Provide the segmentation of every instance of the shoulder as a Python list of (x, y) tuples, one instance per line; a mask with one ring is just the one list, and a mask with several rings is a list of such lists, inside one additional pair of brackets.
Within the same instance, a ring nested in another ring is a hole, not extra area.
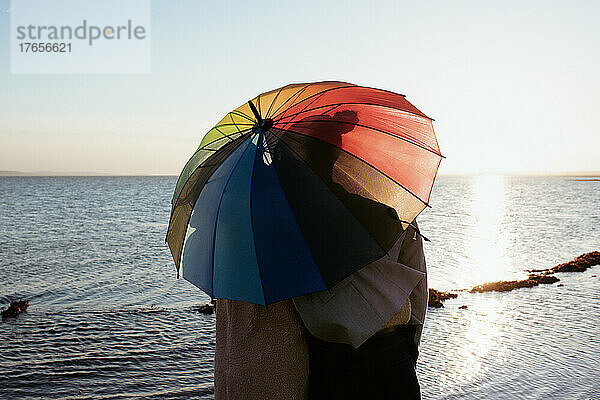
[(418, 265), (423, 267), (418, 269), (424, 269), (424, 262), (423, 241), (416, 219), (412, 224), (407, 227), (399, 254), (398, 261), (406, 265), (414, 267)]

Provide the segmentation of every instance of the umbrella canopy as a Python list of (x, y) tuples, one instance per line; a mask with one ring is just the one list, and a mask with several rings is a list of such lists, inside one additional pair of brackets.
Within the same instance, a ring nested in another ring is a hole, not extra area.
[(166, 239), (178, 270), (183, 269), (183, 277), (214, 298), (224, 298), (266, 305), (282, 300), (330, 288), (354, 272), (386, 254), (404, 230), (427, 205), (438, 167), (442, 158), (430, 118), (397, 93), (340, 82), (320, 82), (304, 84), (293, 84), (260, 95), (229, 113), (203, 137), (199, 147), (186, 164), (177, 182), (172, 201), (172, 211)]

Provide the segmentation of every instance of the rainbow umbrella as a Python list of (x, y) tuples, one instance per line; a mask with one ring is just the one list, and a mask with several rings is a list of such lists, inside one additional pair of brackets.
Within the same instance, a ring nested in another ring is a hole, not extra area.
[(304, 84), (292, 84), (260, 95), (230, 112), (204, 136), (199, 147), (186, 164), (177, 182), (172, 201), (172, 211), (166, 238), (178, 271), (183, 270), (183, 277), (214, 298), (224, 298), (264, 305), (329, 288), (364, 266), (385, 255), (404, 230), (427, 205), (438, 167), (442, 158), (430, 119), (401, 95), (387, 91), (340, 82), (320, 82)]

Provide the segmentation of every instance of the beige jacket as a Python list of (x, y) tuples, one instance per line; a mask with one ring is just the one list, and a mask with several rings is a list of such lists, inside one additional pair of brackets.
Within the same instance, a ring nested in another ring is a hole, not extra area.
[(230, 300), (216, 300), (216, 339), (215, 362), (215, 400), (288, 400), (305, 399), (307, 395), (308, 373), (308, 350), (306, 338), (307, 333), (291, 301), (288, 300), (265, 306)]

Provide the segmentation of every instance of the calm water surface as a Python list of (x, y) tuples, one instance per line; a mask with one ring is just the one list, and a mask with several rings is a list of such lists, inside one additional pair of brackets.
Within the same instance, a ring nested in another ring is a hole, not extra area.
[[(80, 398), (212, 398), (212, 360), (214, 348), (214, 317), (193, 312), (192, 307), (209, 299), (185, 280), (177, 280), (172, 260), (164, 239), (176, 177), (0, 177), (0, 307), (4, 308), (12, 299), (30, 298), (30, 308), (17, 319), (0, 323), (0, 398)], [(505, 293), (461, 294), (441, 309), (429, 310), (418, 368), (424, 399), (600, 399), (600, 266), (581, 273), (557, 274), (564, 286), (547, 285)], [(487, 281), (524, 277), (523, 268), (547, 268), (588, 251), (600, 250), (600, 182), (583, 182), (561, 177), (439, 177), (428, 209), (419, 218), (422, 231), (432, 240), (426, 247), (430, 286), (444, 290), (464, 288)]]

